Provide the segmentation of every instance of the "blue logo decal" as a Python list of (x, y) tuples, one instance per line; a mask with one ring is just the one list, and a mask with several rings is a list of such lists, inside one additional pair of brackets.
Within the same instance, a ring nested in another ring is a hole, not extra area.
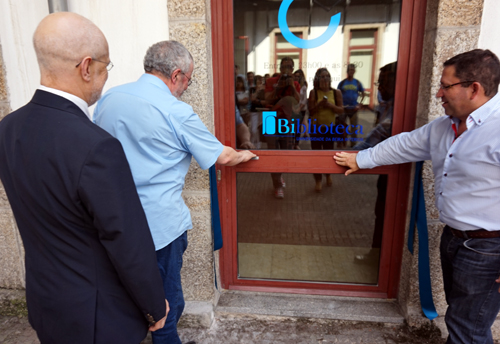
[(290, 119), (281, 118), (277, 119), (277, 112), (266, 111), (262, 113), (262, 134), (274, 137), (296, 137), (297, 134), (307, 134), (311, 135), (298, 138), (296, 140), (321, 141), (363, 141), (363, 138), (349, 137), (350, 138), (336, 137), (312, 137), (311, 134), (332, 135), (363, 135), (363, 125), (339, 124), (332, 123), (328, 124), (320, 124), (314, 123), (318, 120), (309, 118), (307, 124), (301, 123), (300, 119)]
[(336, 15), (332, 16), (328, 27), (326, 31), (320, 36), (314, 39), (308, 40), (302, 39), (294, 35), (290, 30), (288, 26), (286, 16), (289, 8), (293, 0), (283, 0), (279, 10), (278, 17), (278, 21), (281, 32), (284, 37), (288, 42), (297, 47), (303, 49), (310, 49), (318, 47), (322, 45), (328, 41), (334, 34), (339, 26), (341, 17), (341, 13), (337, 13)]
[(267, 134), (272, 135), (276, 133), (276, 120), (277, 112), (272, 112), (266, 111), (262, 113), (263, 118), (262, 119), (262, 126), (263, 134)]

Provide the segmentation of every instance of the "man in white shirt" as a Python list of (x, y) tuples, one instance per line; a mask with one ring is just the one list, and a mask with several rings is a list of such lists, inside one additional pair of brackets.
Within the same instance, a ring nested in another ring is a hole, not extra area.
[(493, 343), (491, 327), (500, 309), (500, 210), (500, 136), (498, 132), (500, 125), (500, 96), (497, 91), (500, 80), (500, 61), (490, 50), (477, 49), (455, 56), (445, 62), (437, 97), (441, 99), (446, 115), (416, 130), (391, 137), (372, 148), (356, 153), (338, 152), (334, 157), (337, 164), (348, 167), (347, 175), (361, 168), (372, 168), (377, 166), (427, 160), (431, 160), (435, 179), (435, 198), (441, 221), (446, 224), (441, 239), (441, 259), (445, 293), (448, 306), (445, 319), (449, 332), (448, 343)]

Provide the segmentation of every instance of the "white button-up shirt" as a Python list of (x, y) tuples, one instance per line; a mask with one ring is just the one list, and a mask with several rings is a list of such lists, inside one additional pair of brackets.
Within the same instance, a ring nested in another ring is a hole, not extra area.
[(55, 94), (64, 98), (72, 102), (80, 108), (90, 120), (92, 120), (89, 112), (88, 105), (84, 100), (72, 94), (56, 89), (44, 86), (45, 85), (41, 85), (37, 88), (40, 90)]
[(500, 230), (500, 92), (469, 116), (466, 121), (467, 130), (455, 140), (455, 134), (452, 128), (454, 122), (458, 128), (458, 119), (443, 116), (416, 130), (391, 137), (374, 147), (358, 153), (357, 158), (358, 167), (366, 169), (378, 166), (426, 160), (431, 160), (435, 179), (435, 197), (440, 216), (440, 220), (451, 227), (461, 230), (473, 230), (482, 228), (488, 230)]

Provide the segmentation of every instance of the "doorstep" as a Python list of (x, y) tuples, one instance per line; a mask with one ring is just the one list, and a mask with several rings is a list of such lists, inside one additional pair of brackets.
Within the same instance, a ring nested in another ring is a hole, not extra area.
[(221, 292), (219, 301), (215, 309), (216, 314), (258, 315), (290, 317), (311, 318), (371, 322), (394, 324), (401, 324), (405, 321), (399, 306), (395, 300), (342, 297), (271, 293), (234, 291), (226, 291)]

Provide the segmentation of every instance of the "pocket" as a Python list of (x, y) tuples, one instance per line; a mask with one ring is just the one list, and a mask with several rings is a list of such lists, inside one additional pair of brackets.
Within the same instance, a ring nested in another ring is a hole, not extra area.
[(500, 238), (472, 238), (464, 241), (463, 246), (470, 250), (482, 255), (489, 256), (500, 256)]

